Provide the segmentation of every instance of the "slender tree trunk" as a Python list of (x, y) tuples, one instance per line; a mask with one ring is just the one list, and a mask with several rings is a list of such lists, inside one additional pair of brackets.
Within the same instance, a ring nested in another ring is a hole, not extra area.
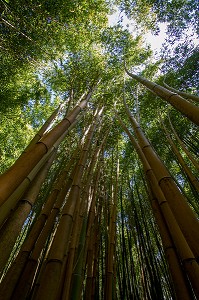
[(30, 254), (33, 249), (36, 242), (49, 216), (55, 202), (61, 189), (62, 185), (63, 178), (61, 177), (61, 179), (57, 181), (48, 198), (45, 205), (38, 218), (34, 224), (30, 232), (28, 237), (25, 241), (16, 259), (9, 270), (4, 279), (0, 285), (0, 299), (9, 300), (11, 296), (19, 278), (24, 268)]
[(42, 183), (43, 183), (55, 157), (55, 152), (47, 162), (38, 174), (29, 189), (25, 194), (18, 206), (11, 216), (4, 225), (0, 231), (1, 236), (0, 251), (0, 273), (1, 273), (9, 257), (13, 247), (20, 232), (24, 223), (30, 212), (32, 207), (36, 200), (40, 190)]
[(117, 200), (118, 190), (119, 170), (119, 162), (118, 160), (117, 165), (116, 177), (115, 179), (113, 201), (111, 208), (110, 215), (110, 220), (108, 238), (108, 251), (107, 256), (108, 254), (107, 261), (106, 275), (105, 290), (105, 299), (108, 300), (114, 299), (114, 292), (115, 288), (114, 275), (115, 255), (116, 237), (116, 228), (117, 208)]
[(51, 115), (46, 121), (37, 133), (33, 138), (29, 144), (26, 148), (23, 153), (26, 152), (28, 152), (32, 147), (34, 145), (40, 140), (48, 128), (54, 120), (56, 116), (60, 109), (60, 105)]
[[(79, 161), (77, 172), (76, 172), (69, 196), (65, 206), (63, 210), (61, 219), (54, 239), (48, 256), (47, 262), (42, 274), (41, 279), (41, 283), (37, 294), (35, 299), (43, 299), (45, 298), (54, 300), (57, 295), (59, 287), (61, 277), (62, 267), (64, 256), (68, 251), (69, 242), (72, 230), (73, 223), (75, 214), (79, 208), (80, 200), (81, 182), (85, 166), (87, 160), (89, 147), (91, 143), (92, 138), (96, 124), (94, 123), (91, 127), (88, 134), (82, 154)], [(97, 120), (95, 117), (95, 123)]]
[[(94, 154), (93, 155), (87, 174), (85, 175), (86, 181), (85, 187), (82, 196), (82, 200), (80, 212), (79, 221), (77, 224), (76, 228), (76, 232), (73, 233), (73, 236), (76, 236), (76, 242), (73, 237), (73, 239), (71, 242), (71, 247), (74, 246), (71, 250), (72, 260), (70, 257), (70, 265), (73, 265), (73, 263), (75, 256), (75, 246), (78, 247), (78, 244), (73, 246), (72, 241), (75, 243), (79, 240), (78, 230), (80, 233), (80, 228), (82, 228), (82, 231), (80, 239), (81, 239), (81, 246), (82, 252), (81, 254), (78, 250), (77, 257), (77, 262), (75, 262), (75, 269), (74, 271), (76, 275), (77, 270), (80, 272), (82, 268), (83, 258), (83, 246), (85, 241), (82, 239), (85, 239), (85, 234), (87, 219), (86, 217), (88, 209), (89, 201), (89, 191), (92, 180), (94, 167), (96, 166), (97, 160), (105, 140), (107, 136), (105, 134), (105, 137), (102, 142), (100, 146), (97, 147)], [(75, 300), (75, 299), (79, 299), (81, 283), (81, 273), (77, 276), (73, 276), (73, 270), (70, 275), (69, 273), (69, 269), (67, 266), (67, 271), (65, 276), (66, 280), (66, 282), (64, 285), (64, 289), (62, 298), (65, 299), (69, 299), (70, 291), (70, 285), (71, 287), (71, 296)], [(77, 283), (75, 279), (75, 278), (77, 278)], [(78, 269), (77, 267), (78, 264)]]
[(183, 150), (192, 162), (196, 169), (199, 171), (199, 164), (191, 154), (186, 147), (182, 141), (179, 137), (171, 122), (170, 117), (169, 118), (169, 122), (175, 137), (178, 142)]
[(198, 236), (199, 228), (199, 223), (195, 215), (189, 206), (185, 197), (180, 192), (173, 179), (160, 159), (152, 148), (150, 144), (143, 133), (139, 125), (133, 117), (130, 112), (126, 104), (127, 113), (134, 129), (136, 135), (138, 139), (139, 144), (142, 150), (154, 173), (159, 185), (161, 188), (166, 198), (177, 221), (186, 239), (196, 258), (199, 258), (199, 234)]
[(18, 187), (1, 207), (0, 210), (0, 223), (1, 227), (4, 221), (8, 218), (10, 213), (14, 210), (16, 206), (18, 201), (22, 198), (24, 194), (27, 190), (33, 181), (35, 177), (46, 162), (49, 158), (49, 157), (55, 149), (53, 149), (47, 153), (33, 169)]
[(176, 93), (181, 96), (187, 99), (190, 99), (194, 101), (199, 102), (199, 97), (195, 95), (191, 94), (181, 91), (178, 90), (168, 85), (164, 82), (163, 84), (165, 87), (166, 88), (170, 90), (175, 93)]
[(0, 205), (2, 205), (29, 173), (32, 169), (39, 161), (49, 150), (54, 144), (70, 126), (76, 119), (78, 115), (86, 106), (91, 96), (93, 91), (92, 91), (87, 94), (86, 98), (81, 101), (69, 114), (66, 118), (65, 118), (49, 132), (37, 143), (33, 146), (31, 150), (21, 156), (9, 170), (0, 177)]
[(129, 76), (146, 86), (149, 90), (153, 91), (157, 95), (168, 102), (190, 120), (197, 125), (199, 125), (199, 107), (196, 106), (177, 94), (165, 88), (146, 79), (145, 78), (131, 73), (125, 68), (126, 71)]
[(87, 275), (86, 279), (85, 294), (85, 300), (91, 300), (92, 294), (92, 287), (93, 271), (93, 267), (94, 251), (93, 247), (94, 235), (94, 230), (91, 234), (91, 238), (88, 245), (87, 254)]
[(199, 192), (199, 182), (195, 176), (193, 174), (191, 170), (187, 165), (183, 158), (178, 149), (171, 138), (162, 120), (161, 119), (161, 123), (166, 135), (166, 137), (172, 149), (178, 160), (178, 161), (182, 167), (185, 173), (188, 177), (192, 185), (193, 185), (197, 192)]
[[(187, 247), (188, 246), (174, 218), (175, 217), (171, 217), (172, 213), (167, 205), (168, 215), (163, 212), (164, 217), (167, 224), (170, 230), (169, 234), (166, 226), (159, 210), (159, 205), (162, 211), (163, 205), (164, 204), (168, 204), (158, 185), (152, 170), (141, 149), (124, 124), (117, 114), (118, 120), (128, 135), (132, 143), (140, 158), (144, 168), (146, 176), (152, 190), (153, 199), (152, 204), (153, 209), (160, 231), (160, 233), (163, 239), (163, 243), (170, 268), (171, 273), (175, 289), (176, 294), (179, 299), (191, 299), (191, 298), (181, 267), (177, 258), (174, 246), (170, 237), (170, 233), (176, 246), (176, 237), (174, 233), (174, 227), (178, 232), (179, 236), (181, 236), (183, 243), (181, 246), (181, 241), (177, 242), (177, 248), (181, 256), (182, 261), (184, 257), (184, 253), (182, 253), (182, 246), (192, 262), (194, 258), (190, 251)], [(159, 204), (158, 206), (157, 200), (158, 199)], [(193, 284), (195, 285), (195, 279)]]
[[(44, 248), (46, 242), (53, 228), (55, 220), (65, 199), (65, 197), (72, 183), (71, 178), (65, 179), (69, 172), (71, 167), (74, 163), (74, 156), (73, 156), (66, 167), (64, 171), (63, 170), (59, 177), (58, 182), (62, 184), (62, 188), (60, 192), (57, 197), (57, 199), (51, 212), (39, 237), (38, 238), (36, 243), (22, 274), (15, 290), (12, 299), (26, 299), (28, 293), (32, 284), (32, 282), (36, 274), (37, 265), (41, 253)], [(75, 167), (74, 168), (73, 172), (74, 174)]]

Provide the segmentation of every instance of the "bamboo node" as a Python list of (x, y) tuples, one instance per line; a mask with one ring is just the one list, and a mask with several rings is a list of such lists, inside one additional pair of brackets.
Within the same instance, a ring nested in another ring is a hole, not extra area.
[(196, 261), (196, 258), (194, 257), (190, 258), (186, 258), (182, 260), (182, 262), (183, 264), (192, 262)]
[(141, 148), (144, 149), (148, 147), (151, 147), (151, 145), (149, 144), (146, 145)]
[(159, 205), (162, 205), (168, 202), (165, 200), (161, 202), (160, 201)]
[(156, 86), (157, 88), (159, 85), (158, 84), (154, 84), (155, 85), (151, 88), (152, 92)]
[(65, 120), (69, 122), (71, 124), (68, 126), (72, 125), (72, 122), (67, 118), (69, 117), (66, 117), (62, 120)]
[(18, 202), (24, 203), (22, 202), (28, 203), (31, 207), (31, 209), (33, 205), (29, 200), (25, 199), (23, 199)]
[(167, 100), (171, 98), (171, 97), (179, 94), (176, 93), (172, 93), (167, 99)]
[(46, 154), (49, 150), (48, 147), (43, 141), (40, 141), (36, 143), (39, 144), (43, 144), (44, 145), (46, 149)]
[(32, 181), (30, 177), (29, 179), (29, 174), (25, 179), (28, 179), (31, 184)]
[(160, 186), (162, 180), (163, 181), (166, 179), (171, 179), (171, 176), (165, 176), (161, 178), (158, 183)]
[(54, 262), (62, 264), (62, 261), (60, 259), (52, 258), (50, 259), (46, 262), (46, 264)]

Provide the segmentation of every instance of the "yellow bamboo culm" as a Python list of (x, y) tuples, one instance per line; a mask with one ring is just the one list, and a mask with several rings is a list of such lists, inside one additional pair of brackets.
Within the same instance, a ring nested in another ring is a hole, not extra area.
[(78, 115), (82, 110), (86, 108), (87, 103), (91, 96), (93, 91), (91, 90), (83, 100), (58, 124), (41, 139), (37, 143), (33, 145), (29, 151), (24, 153), (14, 164), (11, 168), (7, 170), (4, 174), (0, 176), (0, 207), (22, 182), (40, 160), (51, 148), (56, 142), (64, 133), (71, 125), (71, 124), (75, 122)]
[[(143, 165), (145, 175), (146, 175), (147, 182), (151, 191), (149, 196), (151, 200), (151, 204), (155, 218), (159, 228), (160, 234), (162, 238), (163, 245), (170, 270), (174, 286), (175, 294), (176, 292), (177, 299), (189, 300), (192, 298), (189, 291), (185, 277), (184, 271), (180, 263), (180, 259), (178, 256), (178, 252), (176, 252), (176, 246), (172, 239), (172, 234), (169, 232), (166, 220), (166, 216), (162, 213), (161, 208), (162, 208), (159, 204), (157, 199), (162, 199), (162, 203), (166, 202), (167, 203), (165, 198), (160, 188), (157, 183), (155, 176), (145, 156), (137, 142), (130, 132), (121, 119), (117, 113), (116, 116), (120, 124), (130, 138), (131, 142), (137, 153)], [(176, 224), (174, 221), (174, 226)]]
[[(30, 254), (34, 247), (36, 242), (50, 215), (52, 209), (61, 190), (63, 181), (58, 181), (53, 188), (49, 195), (45, 205), (33, 226), (30, 233), (28, 237), (25, 241), (16, 259), (9, 270), (4, 279), (0, 285), (0, 299), (8, 300), (11, 299), (12, 294), (16, 286), (24, 268), (28, 260)], [(8, 282), (9, 284), (9, 290), (8, 287)]]
[(127, 74), (134, 79), (141, 83), (145, 86), (151, 91), (164, 100), (168, 102), (190, 120), (197, 125), (199, 125), (199, 107), (196, 106), (177, 94), (177, 93), (171, 91), (157, 84), (150, 81), (145, 78), (131, 73), (125, 68)]
[(181, 91), (178, 90), (168, 85), (164, 82), (163, 81), (163, 85), (168, 89), (187, 99), (190, 99), (194, 101), (199, 102), (199, 97), (195, 95), (191, 94)]
[(113, 299), (114, 291), (113, 287), (115, 286), (114, 277), (115, 254), (116, 248), (115, 250), (116, 244), (116, 228), (117, 208), (117, 203), (118, 189), (119, 169), (119, 161), (117, 161), (117, 168), (114, 185), (114, 189), (112, 203), (110, 210), (110, 220), (108, 236), (108, 243), (107, 264), (106, 271), (105, 292), (105, 297), (104, 297), (106, 300)]
[(178, 149), (171, 138), (163, 122), (163, 120), (161, 120), (161, 123), (163, 128), (166, 135), (166, 137), (172, 149), (178, 160), (184, 171), (187, 175), (190, 181), (196, 190), (198, 193), (199, 191), (199, 182), (192, 172), (190, 168), (187, 165), (183, 158)]
[(196, 169), (199, 171), (199, 164), (196, 160), (191, 154), (186, 147), (182, 141), (179, 137), (171, 122), (169, 115), (168, 114), (169, 123), (176, 139), (180, 145), (182, 149), (186, 154), (188, 157), (192, 162)]
[(0, 273), (1, 273), (9, 257), (13, 247), (21, 231), (22, 227), (36, 200), (40, 190), (41, 186), (44, 181), (51, 166), (55, 157), (55, 152), (53, 154), (37, 175), (35, 179), (33, 180), (32, 184), (28, 190), (19, 202), (17, 208), (13, 211), (8, 219), (3, 226), (0, 231), (1, 236), (0, 251)]
[(180, 192), (173, 179), (160, 159), (157, 155), (142, 131), (139, 125), (131, 114), (129, 109), (125, 103), (126, 110), (138, 140), (139, 145), (141, 148), (148, 162), (153, 170), (155, 176), (159, 184), (179, 225), (186, 239), (196, 258), (199, 258), (199, 234), (198, 236), (199, 228), (199, 223), (194, 213), (188, 204), (187, 200), (184, 195)]
[(102, 111), (97, 111), (94, 117), (95, 118), (93, 123), (90, 127), (85, 142), (73, 180), (73, 183), (66, 203), (63, 209), (61, 218), (53, 241), (48, 255), (47, 261), (41, 276), (41, 280), (39, 288), (35, 297), (39, 300), (43, 298), (54, 299), (57, 295), (59, 291), (60, 280), (63, 272), (64, 258), (68, 251), (69, 247), (69, 243), (74, 223), (75, 214), (78, 213), (80, 205), (80, 197), (82, 176), (83, 176), (85, 165), (87, 160), (89, 147), (91, 143), (92, 139), (98, 119)]

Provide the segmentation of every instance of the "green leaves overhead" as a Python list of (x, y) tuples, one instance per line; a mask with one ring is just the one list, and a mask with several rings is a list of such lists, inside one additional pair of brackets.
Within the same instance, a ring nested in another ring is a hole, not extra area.
[[(95, 81), (100, 80), (95, 94), (90, 105), (94, 110), (99, 104), (104, 106), (104, 113), (106, 122), (114, 122), (113, 108), (116, 107), (125, 121), (125, 114), (122, 100), (124, 96), (132, 111), (139, 119), (142, 126), (149, 134), (151, 141), (158, 144), (160, 151), (166, 157), (168, 152), (164, 148), (162, 133), (159, 128), (158, 117), (160, 112), (164, 113), (170, 109), (175, 116), (174, 123), (181, 128), (184, 121), (179, 114), (163, 101), (144, 88), (125, 74), (124, 67), (124, 61), (130, 69), (148, 78), (155, 78), (161, 85), (164, 79), (169, 84), (177, 88), (189, 88), (193, 93), (196, 85), (197, 49), (192, 49), (188, 44), (179, 45), (174, 52), (172, 57), (168, 57), (166, 45), (162, 57), (166, 62), (161, 61), (153, 62), (151, 49), (143, 44), (144, 38), (137, 32), (136, 28), (150, 28), (155, 32), (159, 30), (157, 21), (167, 22), (170, 27), (175, 28), (174, 23), (178, 21), (180, 17), (186, 26), (176, 25), (181, 31), (191, 23), (195, 17), (195, 1), (168, 1), (164, 3), (160, 1), (119, 1), (115, 2), (126, 12), (128, 17), (133, 19), (136, 32), (130, 33), (129, 29), (124, 29), (121, 22), (114, 26), (108, 26), (108, 16), (113, 8), (113, 4), (103, 0), (89, 1), (30, 1), (18, 0), (16, 1), (2, 1), (2, 7), (0, 33), (1, 37), (0, 60), (2, 68), (0, 79), (2, 84), (0, 108), (1, 112), (9, 115), (11, 110), (13, 115), (19, 110), (26, 114), (27, 121), (33, 129), (40, 126), (45, 118), (59, 102), (68, 103), (73, 107), (84, 92), (90, 88)], [(8, 118), (2, 118), (5, 128), (8, 121)], [(165, 73), (164, 78), (160, 76), (160, 69)], [(173, 16), (177, 12), (181, 13), (173, 20)], [(191, 127), (187, 126), (187, 134)], [(188, 13), (183, 15), (186, 8)], [(186, 16), (191, 15), (191, 20)], [(114, 139), (115, 131), (111, 143)]]
[(170, 36), (174, 38), (180, 38), (184, 31), (190, 29), (190, 26), (194, 28), (197, 33), (199, 29), (198, 24), (198, 0), (189, 1), (191, 0), (180, 0), (162, 1), (152, 0), (148, 1), (136, 0), (115, 0), (116, 4), (119, 6), (121, 10), (125, 12), (128, 17), (133, 19), (137, 22), (138, 26), (141, 26), (144, 30), (149, 29), (155, 32), (159, 32), (158, 22), (167, 23), (168, 25), (167, 29)]
[[(21, 0), (19, 1), (9, 1), (9, 3), (2, 1), (2, 8), (0, 20), (0, 36), (1, 40), (0, 55), (0, 61), (2, 69), (0, 76), (3, 89), (1, 95), (2, 102), (8, 101), (10, 103), (16, 102), (15, 98), (18, 97), (17, 104), (24, 103), (23, 97), (20, 96), (21, 90), (26, 90), (27, 81), (32, 83), (32, 72), (38, 72), (38, 68), (44, 68), (49, 61), (56, 60), (63, 57), (65, 50), (74, 53), (82, 50), (87, 51), (91, 45), (90, 51), (97, 42), (100, 31), (106, 25), (108, 8), (107, 4), (103, 1), (95, 1), (95, 10), (92, 1), (80, 1), (76, 2), (56, 1), (30, 1), (28, 2)], [(15, 95), (11, 92), (14, 88)], [(6, 102), (4, 106), (10, 106)], [(25, 94), (27, 99), (30, 96)]]

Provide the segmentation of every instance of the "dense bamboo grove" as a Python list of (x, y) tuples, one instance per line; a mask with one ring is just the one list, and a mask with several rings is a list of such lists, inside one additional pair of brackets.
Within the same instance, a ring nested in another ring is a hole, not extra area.
[[(2, 278), (0, 293), (2, 299), (78, 299), (82, 297), (86, 299), (98, 298), (102, 299), (165, 299), (163, 298), (191, 299), (198, 296), (198, 278), (199, 270), (197, 262), (198, 254), (198, 222), (195, 214), (189, 206), (185, 198), (163, 164), (150, 145), (130, 111), (125, 101), (126, 112), (131, 122), (128, 129), (116, 112), (116, 118), (130, 140), (140, 159), (143, 169), (138, 160), (128, 169), (128, 164), (132, 165), (128, 157), (122, 157), (120, 147), (120, 135), (116, 134), (117, 146), (113, 148), (108, 144), (112, 129), (103, 116), (103, 107), (97, 108), (95, 112), (87, 110), (88, 118), (84, 120), (84, 132), (78, 134), (73, 144), (63, 131), (59, 130), (64, 121), (72, 127), (72, 122), (81, 121), (79, 117), (81, 103), (85, 103), (93, 97), (89, 94), (84, 100), (47, 133), (41, 129), (15, 164), (1, 178), (1, 187), (5, 187), (4, 180), (9, 183), (10, 188), (1, 205), (1, 257), (0, 261)], [(197, 177), (190, 177), (190, 171), (170, 136), (162, 119), (160, 119), (169, 142), (193, 189), (197, 190)], [(46, 194), (38, 208), (33, 209), (35, 200), (54, 159), (54, 183), (46, 182)], [(170, 123), (173, 129), (173, 133), (188, 156), (193, 157)], [(37, 147), (44, 145), (46, 150), (36, 161)], [(50, 126), (58, 110), (56, 110), (43, 127)], [(58, 151), (62, 156), (61, 162), (57, 162), (57, 146), (52, 142), (61, 144)], [(17, 172), (18, 180), (12, 180), (11, 172)], [(27, 161), (28, 156), (28, 171), (19, 160)], [(32, 209), (36, 215), (32, 223), (30, 213)], [(34, 170), (31, 181), (28, 174)], [(23, 184), (28, 177), (30, 184)], [(129, 130), (135, 130), (135, 138)], [(192, 206), (198, 211), (197, 204)], [(65, 143), (61, 143), (64, 135)], [(46, 156), (46, 151), (51, 154)], [(138, 175), (134, 176), (135, 171)]]
[[(195, 49), (189, 52), (186, 59), (168, 56), (166, 62), (152, 63), (150, 49), (143, 45), (141, 35), (134, 36), (119, 24), (111, 27), (107, 26), (107, 14), (113, 8), (109, 2), (97, 0), (94, 8), (92, 1), (67, 2), (55, 1), (53, 6), (49, 1), (43, 1), (38, 5), (17, 0), (17, 5), (12, 1), (2, 1), (1, 32), (2, 47), (8, 54), (1, 53), (3, 91), (0, 109), (2, 113), (2, 134), (4, 138), (0, 155), (2, 160), (0, 186), (0, 300), (67, 300), (89, 299), (124, 300), (194, 300), (199, 299), (199, 225), (198, 136), (199, 114), (195, 65), (196, 58)], [(172, 0), (173, 9), (181, 14), (181, 23), (173, 21), (169, 5), (162, 6), (155, 1), (149, 3), (113, 1), (144, 30), (146, 26), (154, 30), (155, 20), (169, 22), (170, 38), (173, 42), (181, 36), (186, 24), (191, 24), (191, 20), (184, 17), (185, 11), (180, 12), (177, 3)], [(186, 3), (194, 19), (195, 1), (192, 5)]]

